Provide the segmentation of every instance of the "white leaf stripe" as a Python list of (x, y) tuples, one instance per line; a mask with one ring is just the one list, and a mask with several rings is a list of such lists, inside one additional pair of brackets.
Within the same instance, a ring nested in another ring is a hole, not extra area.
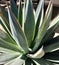
[(25, 51), (28, 52), (28, 48), (27, 41), (24, 34), (22, 30), (15, 17), (9, 8), (8, 9), (8, 13), (10, 26), (13, 37), (18, 45), (19, 45), (20, 48), (24, 50), (25, 53)]

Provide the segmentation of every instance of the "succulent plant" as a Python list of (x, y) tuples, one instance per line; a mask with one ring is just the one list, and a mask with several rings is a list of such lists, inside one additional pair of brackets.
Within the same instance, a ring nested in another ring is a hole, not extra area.
[(55, 37), (54, 38), (56, 28), (59, 26), (59, 15), (58, 15), (51, 21), (52, 12), (53, 6), (52, 2), (50, 1), (46, 11), (44, 15), (44, 0), (40, 0), (38, 6), (36, 10), (34, 9), (32, 4), (32, 0), (24, 0), (24, 6), (21, 1), (22, 0), (19, 0), (19, 3), (18, 8), (16, 5), (14, 1), (15, 0), (10, 0), (10, 7), (9, 7), (7, 2), (6, 5), (7, 3), (6, 7), (7, 5), (7, 10), (6, 10), (2, 7), (0, 5), (0, 23), (2, 26), (4, 30), (0, 29), (0, 64), (11, 65), (53, 65), (53, 63), (59, 63), (59, 36)]

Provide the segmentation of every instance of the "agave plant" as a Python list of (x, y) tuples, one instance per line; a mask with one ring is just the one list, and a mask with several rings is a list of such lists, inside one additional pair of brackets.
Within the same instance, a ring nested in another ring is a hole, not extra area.
[(59, 63), (59, 49), (58, 51), (59, 45), (59, 36), (55, 37), (54, 36), (56, 28), (59, 26), (59, 15), (58, 15), (51, 21), (52, 12), (53, 6), (52, 2), (50, 1), (45, 14), (44, 16), (44, 0), (40, 0), (38, 6), (36, 10), (35, 11), (32, 4), (32, 0), (24, 0), (24, 4), (23, 6), (21, 0), (19, 0), (19, 6), (17, 7), (14, 1), (15, 0), (10, 0), (10, 7), (9, 7), (7, 2), (7, 11), (2, 7), (0, 5), (0, 23), (2, 26), (4, 30), (0, 29), (0, 64), (11, 65), (53, 65), (53, 63)]

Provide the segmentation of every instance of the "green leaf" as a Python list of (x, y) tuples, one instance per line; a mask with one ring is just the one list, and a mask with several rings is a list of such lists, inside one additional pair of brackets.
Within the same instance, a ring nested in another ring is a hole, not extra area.
[[(45, 43), (44, 42), (48, 40), (50, 37), (51, 39), (51, 35), (53, 39), (54, 33), (56, 29), (59, 25), (59, 15), (57, 16), (52, 20), (48, 29), (43, 39), (42, 43), (45, 45)], [(47, 45), (48, 45), (48, 44), (47, 43)]]
[[(10, 32), (10, 29), (8, 17), (7, 10), (6, 12), (4, 8), (0, 6), (0, 14), (1, 12), (0, 17), (2, 17), (2, 19), (3, 19), (6, 26), (8, 27), (8, 28)], [(0, 24), (4, 25), (3, 24), (1, 21)], [(3, 25), (3, 27), (4, 27), (4, 26)], [(5, 28), (5, 30), (6, 30), (6, 29)]]
[(6, 25), (3, 19), (2, 18), (1, 16), (0, 18), (0, 22), (3, 28), (10, 37), (13, 41), (14, 40), (12, 36), (10, 31)]
[(18, 20), (21, 26), (22, 26), (22, 7), (21, 0), (19, 0), (18, 12)]
[(38, 21), (40, 25), (41, 14), (42, 10), (42, 9), (44, 5), (44, 0), (40, 0), (38, 6), (36, 10), (35, 17), (35, 22), (38, 23)]
[(0, 38), (10, 43), (15, 44), (17, 43), (5, 32), (0, 29)]
[(27, 60), (26, 58), (25, 65), (32, 65), (33, 63), (33, 61), (32, 60), (28, 58)]
[(52, 65), (54, 64), (50, 62), (43, 58), (39, 59), (35, 59), (32, 61), (34, 61), (36, 65)]
[(0, 23), (6, 32), (10, 35), (11, 35), (10, 31), (4, 21), (0, 15)]
[(59, 46), (59, 36), (54, 38), (53, 38), (47, 42), (45, 43), (49, 45), (45, 46), (44, 45), (44, 49), (47, 54), (47, 52), (51, 52), (57, 50), (58, 50)]
[(10, 61), (11, 62), (9, 62), (4, 65), (25, 65), (25, 60), (21, 59), (19, 58), (21, 57), (19, 57), (15, 59)]
[(0, 8), (1, 18), (2, 16), (7, 26), (9, 26), (8, 14), (7, 11), (6, 12), (4, 8), (0, 6)]
[(23, 52), (22, 53), (24, 52), (20, 49), (19, 49), (18, 45), (13, 44), (6, 41), (0, 38), (0, 47), (12, 50), (19, 52)]
[(26, 4), (27, 0), (24, 0), (24, 4), (22, 10), (22, 28), (24, 32), (24, 25), (26, 18)]
[(43, 38), (47, 31), (47, 29), (49, 25), (49, 23), (51, 19), (52, 7), (52, 3), (50, 2), (47, 9), (43, 22), (38, 32), (38, 34), (35, 41), (36, 41), (36, 43), (33, 49), (34, 52), (39, 46), (40, 45)]
[(13, 38), (10, 31), (6, 25), (3, 19), (2, 18), (1, 16), (0, 18), (0, 22), (3, 28), (9, 36), (13, 39)]
[(11, 9), (14, 14), (16, 17), (16, 19), (18, 15), (16, 14), (18, 14), (18, 10), (16, 4), (14, 0), (10, 0), (11, 5)]
[[(36, 11), (35, 18), (36, 26), (35, 30), (35, 34), (34, 41), (36, 37), (40, 26), (43, 21), (43, 17), (44, 11), (43, 10), (44, 4), (44, 0), (40, 0), (39, 4)], [(43, 5), (42, 6), (42, 4), (43, 4)]]
[(45, 54), (44, 58), (52, 62), (54, 62), (59, 63), (59, 50), (52, 52), (50, 52)]
[(18, 45), (20, 49), (22, 49), (26, 54), (28, 51), (28, 49), (27, 40), (24, 33), (21, 28), (21, 27), (16, 19), (16, 18), (13, 14), (11, 10), (11, 9), (8, 8), (8, 13), (10, 26), (12, 34), (12, 35), (14, 39)]
[(8, 49), (2, 48), (0, 46), (0, 64), (2, 64), (6, 63), (6, 62), (11, 60), (21, 55), (21, 53), (13, 51)]
[(59, 24), (59, 15), (57, 15), (51, 22), (49, 26), (48, 31), (50, 28), (57, 27)]
[(32, 5), (32, 1), (31, 0), (27, 0), (26, 7), (26, 19), (24, 25), (24, 29), (28, 42), (29, 47), (30, 46), (32, 41), (34, 37), (35, 31), (35, 22), (33, 9)]
[[(42, 40), (44, 40), (40, 42), (43, 44), (40, 45), (46, 45), (46, 42), (54, 37), (55, 33), (55, 29), (52, 33), (51, 31), (54, 29), (51, 29), (47, 30), (47, 31), (45, 35)], [(48, 44), (47, 43), (47, 45), (48, 45)]]

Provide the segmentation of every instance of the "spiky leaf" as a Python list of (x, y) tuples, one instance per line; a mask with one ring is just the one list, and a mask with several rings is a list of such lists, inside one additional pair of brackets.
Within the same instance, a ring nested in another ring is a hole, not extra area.
[(31, 0), (27, 0), (26, 9), (26, 17), (24, 25), (24, 30), (28, 41), (29, 47), (31, 45), (31, 41), (32, 41), (34, 37), (35, 27), (35, 26), (34, 13), (33, 12), (32, 1)]
[(45, 46), (44, 47), (45, 52), (51, 52), (57, 50), (58, 50), (59, 46), (59, 36), (54, 38), (53, 38), (47, 42), (45, 43), (49, 45)]
[(16, 51), (20, 52), (19, 51), (21, 52), (21, 49), (19, 49), (18, 45), (13, 44), (6, 41), (0, 38), (0, 47), (13, 50)]
[(47, 53), (44, 57), (46, 59), (54, 63), (59, 63), (59, 50), (56, 51)]
[(20, 54), (21, 56), (21, 53), (10, 50), (3, 48), (0, 47), (0, 64), (2, 64), (6, 63), (6, 62), (11, 60), (19, 56)]
[(28, 47), (26, 38), (24, 33), (21, 28), (21, 27), (18, 23), (15, 16), (14, 16), (12, 12), (8, 7), (8, 13), (10, 26), (13, 37), (16, 42), (20, 48), (24, 50), (25, 53), (29, 52), (28, 51)]
[(10, 43), (15, 44), (17, 43), (10, 37), (10, 35), (0, 29), (0, 38)]
[(44, 36), (47, 31), (47, 29), (49, 25), (49, 23), (51, 19), (52, 7), (52, 3), (50, 2), (47, 9), (44, 19), (44, 20), (38, 32), (38, 34), (35, 41), (36, 41), (36, 43), (33, 49), (34, 50), (36, 50), (41, 43), (42, 40)]
[(22, 27), (22, 7), (21, 0), (19, 0), (18, 12), (18, 20)]
[(41, 58), (42, 59), (36, 59), (32, 60), (34, 61), (36, 65), (48, 65), (46, 64), (51, 65), (52, 65), (54, 64), (50, 62), (45, 59)]
[(11, 62), (9, 62), (4, 65), (25, 65), (25, 60), (21, 59), (20, 60), (20, 55), (19, 57), (15, 59), (10, 61)]
[[(39, 28), (42, 22), (41, 23), (41, 18), (43, 22), (43, 10), (44, 4), (44, 0), (40, 0), (39, 3), (39, 4), (36, 10), (35, 17), (36, 28), (35, 29), (35, 37), (34, 38), (36, 38)], [(42, 6), (42, 4), (43, 4), (43, 5)], [(34, 40), (35, 40), (36, 39), (34, 39)]]
[[(56, 29), (59, 25), (59, 14), (58, 16), (54, 18), (51, 22), (47, 31), (43, 39), (42, 43), (44, 44), (44, 42), (48, 40), (50, 36), (51, 38), (52, 34), (54, 37), (54, 33)], [(52, 38), (53, 38), (53, 37), (52, 36)]]

